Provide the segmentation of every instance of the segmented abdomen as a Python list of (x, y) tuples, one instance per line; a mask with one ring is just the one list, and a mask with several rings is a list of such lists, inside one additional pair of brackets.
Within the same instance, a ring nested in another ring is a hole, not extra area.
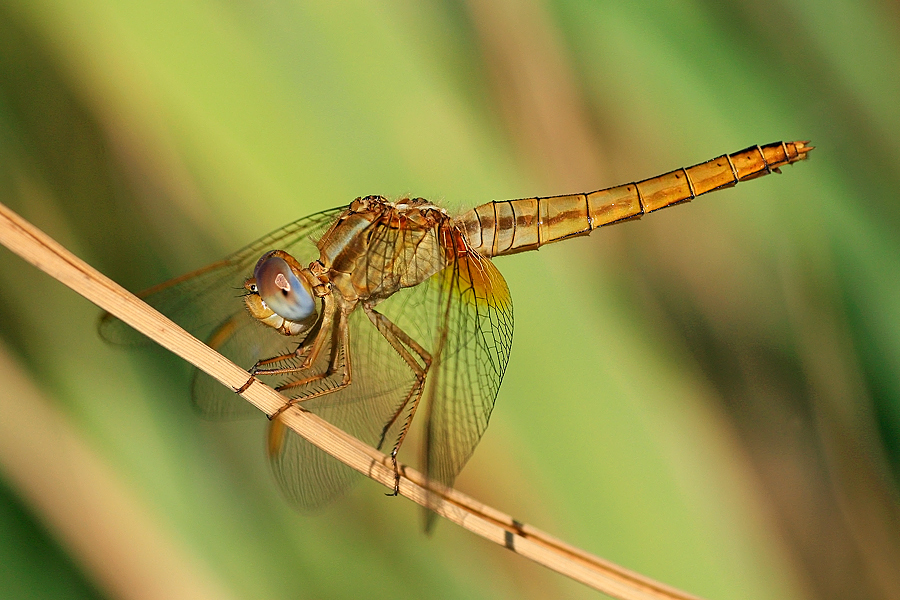
[(472, 209), (458, 218), (457, 223), (465, 232), (470, 246), (484, 256), (497, 256), (531, 250), (552, 242), (589, 233), (600, 226), (613, 224), (689, 200), (706, 193), (774, 172), (781, 166), (804, 159), (811, 148), (804, 142), (778, 142), (762, 146), (755, 146), (690, 167), (678, 169), (653, 178), (589, 193), (491, 202)]

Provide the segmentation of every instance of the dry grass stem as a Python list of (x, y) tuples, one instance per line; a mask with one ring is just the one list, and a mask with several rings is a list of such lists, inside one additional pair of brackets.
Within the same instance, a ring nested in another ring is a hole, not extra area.
[[(403, 466), (399, 493), (422, 505), (432, 504), (438, 514), (479, 535), (549, 568), (616, 598), (632, 600), (692, 599), (696, 597), (666, 586), (566, 544), (540, 531), (452, 489), (430, 492), (426, 489), (424, 476)], [(192, 336), (126, 290), (91, 267), (0, 203), (0, 242), (21, 257), (235, 391), (240, 389), (250, 377), (248, 373)], [(310, 413), (293, 408), (282, 414), (285, 423), (309, 441), (348, 465), (389, 488), (393, 488), (394, 474), (388, 457)], [(257, 380), (242, 393), (243, 398), (270, 416), (284, 404), (286, 398)], [(436, 493), (440, 500), (435, 504), (428, 493)]]

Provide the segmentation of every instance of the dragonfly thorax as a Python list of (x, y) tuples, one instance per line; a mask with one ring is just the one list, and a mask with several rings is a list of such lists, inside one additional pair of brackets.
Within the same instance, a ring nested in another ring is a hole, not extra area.
[(418, 285), (448, 265), (449, 257), (442, 243), (444, 229), (455, 227), (446, 211), (420, 198), (405, 198), (392, 203), (381, 196), (368, 196), (354, 201), (317, 243), (320, 253), (320, 262), (327, 269), (329, 279), (346, 301), (353, 303), (357, 300), (383, 300), (401, 289)]

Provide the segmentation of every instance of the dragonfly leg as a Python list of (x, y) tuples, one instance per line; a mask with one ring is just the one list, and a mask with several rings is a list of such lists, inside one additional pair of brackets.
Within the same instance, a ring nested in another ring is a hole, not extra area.
[[(251, 371), (255, 375), (282, 375), (306, 370), (316, 363), (328, 337), (336, 310), (333, 296), (324, 296), (323, 303), (322, 315), (303, 340), (294, 351), (264, 359), (258, 360)], [(273, 369), (262, 369), (261, 367), (287, 361), (294, 359), (301, 359), (299, 364)], [(311, 344), (306, 345), (309, 340), (313, 340)]]
[(308, 346), (301, 342), (294, 351), (264, 359), (258, 360), (252, 368), (251, 373), (255, 375), (258, 374), (264, 375), (271, 374), (278, 374), (269, 371), (279, 371), (279, 369), (267, 369), (261, 368), (268, 365), (275, 364), (297, 358), (307, 360), (313, 346)]
[[(307, 335), (303, 342), (301, 342), (293, 352), (259, 360), (250, 371), (252, 375), (275, 375), (292, 373), (308, 369), (315, 363), (323, 347), (333, 320), (335, 309), (333, 297), (327, 295), (324, 299), (324, 305), (321, 317)], [(265, 369), (261, 367), (287, 361), (294, 359), (302, 359), (299, 365), (289, 367)], [(306, 341), (312, 339), (312, 344), (306, 345)]]
[[(294, 352), (258, 360), (250, 370), (250, 377), (241, 387), (234, 390), (237, 394), (241, 394), (248, 389), (253, 382), (257, 379), (256, 375), (273, 375), (296, 372), (309, 368), (315, 362), (324, 344), (325, 336), (323, 332), (327, 331), (333, 317), (334, 309), (332, 297), (326, 297), (322, 316), (308, 334), (306, 339), (313, 335), (313, 343), (310, 347), (300, 343)], [(297, 357), (303, 358), (303, 362), (298, 366), (279, 369), (261, 369), (260, 366), (289, 360)]]
[(295, 405), (311, 399), (335, 392), (349, 385), (351, 381), (349, 349), (349, 328), (346, 315), (340, 312), (331, 330), (332, 341), (331, 346), (332, 350), (328, 368), (322, 373), (288, 383), (274, 388), (280, 392), (307, 385), (312, 382), (325, 380), (340, 371), (340, 357), (342, 353), (344, 358), (341, 381), (335, 386), (326, 388), (317, 392), (290, 399), (269, 417), (269, 422), (267, 448), (270, 458), (278, 455), (282, 448), (285, 426), (278, 417), (289, 408)]
[[(390, 455), (395, 477), (394, 488), (392, 492), (386, 495), (397, 496), (399, 491), (400, 474), (397, 459), (398, 452), (406, 436), (422, 395), (424, 388), (428, 371), (432, 362), (432, 356), (419, 344), (388, 318), (370, 306), (364, 304), (364, 310), (372, 323), (404, 360), (415, 375), (416, 380), (406, 396), (395, 412), (383, 427), (378, 447), (381, 448), (389, 431), (396, 423), (403, 413), (408, 411), (397, 440), (394, 445)], [(417, 355), (422, 364), (417, 360), (413, 353)]]
[[(337, 318), (329, 328), (331, 336), (331, 354), (327, 368), (323, 372), (285, 383), (275, 388), (278, 392), (284, 392), (303, 387), (318, 381), (322, 381), (332, 378), (336, 375), (341, 375), (340, 380), (334, 384), (314, 392), (300, 395), (291, 399), (269, 418), (273, 420), (290, 407), (315, 398), (335, 392), (348, 386), (351, 382), (351, 370), (349, 328), (346, 314), (342, 311), (337, 311)], [(282, 371), (287, 373), (300, 371), (303, 369), (296, 368)], [(313, 349), (317, 354), (321, 349), (321, 343), (318, 349)], [(329, 333), (324, 326), (322, 332)], [(343, 363), (340, 361), (343, 355)]]

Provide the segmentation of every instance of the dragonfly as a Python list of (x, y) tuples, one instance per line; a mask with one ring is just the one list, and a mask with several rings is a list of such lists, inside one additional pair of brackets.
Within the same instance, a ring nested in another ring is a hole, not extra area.
[[(284, 406), (270, 417), (266, 447), (276, 481), (291, 503), (306, 509), (323, 506), (347, 491), (358, 474), (289, 429), (278, 418), (291, 405), (315, 413), (354, 436), (390, 454), (399, 485), (397, 455), (417, 414), (425, 414), (420, 464), (430, 486), (451, 488), (485, 431), (508, 363), (513, 335), (513, 311), (509, 288), (491, 259), (578, 236), (768, 174), (808, 156), (808, 142), (779, 142), (746, 149), (641, 181), (587, 193), (489, 202), (456, 216), (419, 197), (390, 201), (380, 196), (359, 197), (348, 205), (304, 217), (267, 235), (214, 264), (153, 287), (140, 294), (144, 300), (216, 350), (253, 373), (243, 390), (257, 379), (270, 384), (285, 396)], [(191, 398), (203, 415), (218, 418), (233, 418), (255, 413), (256, 409), (200, 371), (194, 373)], [(110, 314), (101, 319), (100, 333), (111, 342), (128, 343), (140, 335)]]

